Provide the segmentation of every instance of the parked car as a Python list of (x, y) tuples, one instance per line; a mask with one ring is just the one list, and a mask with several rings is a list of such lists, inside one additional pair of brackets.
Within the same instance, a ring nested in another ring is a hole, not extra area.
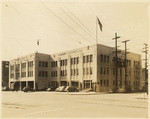
[(2, 91), (9, 91), (9, 87), (4, 87), (3, 86)]
[(125, 89), (123, 88), (119, 88), (118, 91), (118, 93), (125, 93)]
[(67, 86), (65, 89), (66, 92), (79, 92), (79, 89), (73, 86)]
[(67, 86), (61, 86), (55, 89), (57, 90), (54, 91), (60, 92), (64, 92), (66, 87)]
[(48, 88), (47, 91), (55, 91), (56, 88), (52, 87), (50, 88)]
[(28, 87), (24, 87), (23, 90), (25, 92), (33, 92), (35, 90), (32, 88)]

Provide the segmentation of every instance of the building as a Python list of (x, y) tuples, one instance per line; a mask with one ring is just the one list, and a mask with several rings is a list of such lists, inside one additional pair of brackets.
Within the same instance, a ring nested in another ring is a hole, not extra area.
[(8, 87), (9, 81), (9, 61), (2, 61), (2, 87)]
[[(116, 86), (115, 69), (115, 54), (113, 53), (115, 49), (111, 47), (106, 46), (99, 44), (95, 44), (97, 45), (93, 45), (77, 49), (59, 53), (49, 55), (47, 54), (42, 54), (37, 52), (23, 57), (20, 57), (16, 59), (10, 60), (9, 75), (9, 87), (13, 87), (20, 90), (27, 86), (31, 87), (35, 89), (41, 89), (50, 87), (67, 86), (74, 86), (78, 87), (82, 89), (91, 88), (96, 91), (108, 91)], [(141, 74), (141, 55), (133, 53), (129, 53), (127, 56), (127, 69), (128, 73), (127, 80), (127, 85), (140, 88)], [(125, 87), (124, 69), (123, 65), (124, 59), (124, 51), (120, 50), (118, 54), (118, 63), (119, 61), (118, 70), (118, 80), (117, 80), (119, 88)]]

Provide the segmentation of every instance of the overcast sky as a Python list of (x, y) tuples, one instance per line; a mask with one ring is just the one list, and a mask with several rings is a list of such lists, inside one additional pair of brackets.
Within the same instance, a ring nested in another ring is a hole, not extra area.
[[(140, 2), (103, 2), (97, 1), (93, 2), (87, 1), (81, 2), (77, 1), (71, 2), (68, 1), (58, 2), (58, 0), (48, 1), (43, 2), (37, 1), (29, 1), (25, 0), (17, 1), (8, 1), (6, 0), (2, 2), (2, 50), (2, 60), (9, 60), (14, 58), (32, 53), (38, 51), (42, 53), (51, 54), (56, 53), (89, 45), (96, 43), (95, 36), (96, 38), (96, 15), (101, 22), (103, 26), (103, 31), (101, 32), (98, 26), (98, 43), (114, 47), (115, 43), (112, 39), (115, 35), (116, 31), (121, 38), (118, 41), (118, 45), (121, 45), (120, 49), (124, 49), (124, 44), (120, 42), (126, 40), (130, 40), (127, 44), (127, 48), (132, 52), (143, 54), (141, 49), (144, 47), (143, 43), (148, 43), (148, 3)], [(40, 44), (41, 45), (37, 46), (37, 40), (40, 39)]]

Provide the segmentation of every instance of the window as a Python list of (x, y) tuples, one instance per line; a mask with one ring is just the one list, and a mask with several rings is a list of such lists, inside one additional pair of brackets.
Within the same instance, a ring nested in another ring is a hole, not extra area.
[(76, 69), (77, 76), (79, 74), (78, 69)]
[(46, 62), (46, 67), (48, 67), (48, 62)]
[(104, 55), (104, 62), (106, 62), (106, 55)]
[[(39, 61), (39, 67), (41, 67), (41, 61)], [(29, 63), (28, 61), (28, 65), (29, 67)]]
[(107, 74), (109, 74), (109, 68), (107, 68)]
[(57, 78), (57, 71), (55, 71), (56, 75), (55, 75)]
[(101, 59), (101, 62), (103, 62), (103, 55), (100, 55)]
[(131, 60), (129, 60), (129, 66), (131, 66)]
[(104, 86), (106, 86), (106, 80), (104, 80)]
[(57, 60), (55, 66), (57, 67)]
[(76, 58), (74, 58), (74, 64), (76, 64)]
[(89, 55), (87, 55), (87, 64), (89, 61)]
[(71, 66), (73, 63), (73, 58), (71, 58)]
[(105, 76), (105, 72), (106, 68), (104, 68), (104, 74)]
[(21, 72), (21, 77), (26, 77), (26, 72)]
[(89, 74), (88, 69), (87, 67), (86, 69), (86, 74), (88, 75)]
[(93, 55), (90, 55), (90, 62), (94, 61), (93, 60)]
[(22, 69), (26, 68), (26, 63), (22, 63), (21, 66)]
[(67, 59), (65, 59), (65, 65), (67, 65)]
[(92, 73), (92, 67), (90, 67), (90, 76)]
[(51, 62), (51, 67), (53, 67), (53, 62)]
[(109, 62), (109, 56), (107, 56), (107, 62)]
[(13, 74), (12, 72), (10, 77), (13, 78), (14, 78), (14, 72)]
[(85, 56), (83, 56), (83, 63), (85, 63)]
[(109, 87), (109, 80), (107, 80), (107, 87)]
[(62, 60), (60, 60), (60, 64), (62, 67)]
[(79, 57), (77, 57), (77, 64), (79, 64)]
[(102, 87), (102, 79), (100, 82), (100, 83)]
[(103, 67), (101, 67), (101, 74), (103, 74)]
[(76, 74), (76, 72), (74, 68), (74, 77)]
[(11, 66), (11, 71), (14, 70), (14, 65)]

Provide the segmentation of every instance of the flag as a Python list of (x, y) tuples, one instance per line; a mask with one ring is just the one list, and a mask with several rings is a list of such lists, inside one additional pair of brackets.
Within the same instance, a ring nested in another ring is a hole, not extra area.
[(103, 27), (101, 22), (100, 21), (98, 17), (97, 16), (98, 23), (101, 31), (102, 31), (102, 27)]
[(39, 40), (37, 40), (37, 45), (39, 45)]

